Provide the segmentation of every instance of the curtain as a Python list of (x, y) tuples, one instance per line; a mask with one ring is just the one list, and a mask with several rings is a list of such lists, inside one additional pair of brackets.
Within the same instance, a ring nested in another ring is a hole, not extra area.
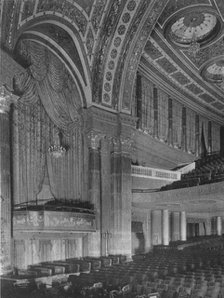
[(144, 129), (148, 131), (152, 136), (153, 133), (154, 123), (154, 119), (153, 100), (153, 85), (150, 81), (143, 77), (142, 78), (142, 129)]
[(186, 111), (187, 115), (186, 119), (187, 123), (186, 122), (187, 132), (187, 149), (189, 153), (195, 154), (195, 112), (187, 108)]
[(31, 64), (25, 73), (15, 77), (14, 83), (14, 87), (17, 92), (23, 92), (22, 101), (33, 104), (40, 98), (43, 105), (47, 113), (51, 119), (57, 126), (66, 131), (72, 131), (80, 117), (79, 113), (81, 106), (81, 100), (76, 83), (73, 80), (62, 62), (53, 54), (43, 46), (35, 42), (25, 40), (20, 43), (20, 48), (22, 48), (25, 53), (26, 58)]
[(216, 124), (217, 123), (212, 122), (212, 151), (220, 151), (220, 125)]
[[(47, 164), (51, 190), (55, 198), (62, 199), (81, 199), (82, 189), (81, 191), (82, 181), (82, 163), (83, 157), (81, 128), (77, 125), (76, 129), (74, 130), (72, 135), (63, 135), (62, 143), (64, 147), (68, 149), (64, 156), (59, 158), (55, 158), (51, 155), (47, 154)], [(50, 129), (50, 140), (49, 144), (54, 143), (55, 138), (57, 138), (58, 130), (55, 125), (51, 124)]]
[[(200, 136), (199, 134), (200, 149), (200, 153), (202, 153), (202, 151), (206, 150), (207, 153), (208, 149), (208, 119), (204, 118), (203, 116), (199, 116), (199, 132)], [(203, 147), (204, 145), (204, 149)]]
[(16, 204), (35, 200), (37, 195), (41, 189), (43, 181), (45, 168), (46, 136), (47, 131), (44, 123), (47, 116), (41, 104), (30, 105), (19, 102), (14, 108), (13, 123), (13, 166), (15, 179), (13, 179), (14, 199), (14, 203)]
[[(13, 154), (14, 180), (14, 204), (36, 200), (37, 194), (41, 191), (46, 167), (48, 171), (51, 191), (56, 198), (73, 199), (81, 198), (82, 193), (81, 189), (82, 181), (82, 135), (81, 133), (82, 125), (80, 112), (81, 108), (81, 99), (76, 84), (60, 60), (50, 52), (43, 46), (37, 43), (29, 41), (23, 41), (20, 45), (21, 49), (30, 65), (28, 69), (23, 73), (15, 77), (14, 82), (14, 88), (18, 94), (22, 95), (17, 105), (15, 106), (13, 116), (13, 136), (14, 150)], [(49, 146), (54, 145), (57, 138), (58, 132), (62, 133), (67, 151), (64, 157), (56, 159), (49, 155), (48, 150)]]
[(160, 90), (158, 90), (158, 115), (159, 133), (159, 139), (164, 142), (167, 142), (168, 134), (168, 95), (162, 91)]
[(182, 106), (178, 101), (174, 100), (173, 101), (173, 143), (175, 148), (180, 148), (181, 146), (181, 140), (182, 118)]

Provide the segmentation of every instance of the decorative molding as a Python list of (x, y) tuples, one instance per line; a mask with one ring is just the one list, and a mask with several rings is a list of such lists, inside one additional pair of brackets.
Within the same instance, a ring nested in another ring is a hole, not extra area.
[[(118, 87), (118, 89), (120, 92), (119, 98), (122, 100), (120, 108), (122, 109), (122, 111), (130, 113), (131, 105), (132, 93), (133, 91), (134, 81), (137, 69), (142, 53), (148, 38), (155, 24), (158, 17), (164, 8), (164, 5), (169, 1), (165, 0), (159, 1), (153, 1), (148, 5), (147, 10), (143, 18), (142, 24), (139, 27), (139, 32), (136, 36), (133, 42), (134, 42), (133, 46), (130, 46), (129, 53), (127, 57), (125, 62), (125, 66), (123, 69), (123, 75), (120, 84)], [(119, 86), (122, 86), (121, 89)]]
[(10, 92), (6, 85), (4, 85), (0, 87), (0, 113), (8, 113), (10, 111), (10, 107), (12, 103), (16, 101), (18, 98), (18, 96), (14, 96), (16, 95), (12, 94), (12, 91)]
[[(113, 88), (115, 73), (121, 52), (124, 45), (126, 35), (129, 28), (137, 10), (141, 2), (142, 1), (136, 0), (131, 0), (126, 2), (126, 4), (124, 7), (118, 23), (116, 29), (115, 33), (112, 40), (110, 50), (108, 54), (107, 59), (105, 63), (105, 69), (103, 83), (102, 99), (102, 103), (109, 106), (113, 106), (117, 110), (117, 101), (113, 100), (112, 91), (113, 93)], [(113, 68), (111, 67), (113, 63)]]
[(100, 145), (100, 143), (101, 139), (105, 137), (102, 133), (98, 132), (91, 130), (93, 131), (88, 132), (87, 137), (88, 143), (88, 147), (95, 150), (99, 149)]
[(74, 230), (78, 232), (87, 231), (95, 231), (96, 227), (95, 226), (95, 215), (86, 214), (70, 212), (50, 211), (14, 211), (13, 218), (13, 229), (18, 232), (18, 231), (29, 232), (32, 230), (34, 232), (45, 231), (59, 231), (63, 230), (65, 231), (70, 230)]
[(181, 176), (181, 173), (177, 171), (171, 171), (159, 169), (154, 169), (156, 168), (137, 166), (133, 165), (131, 166), (132, 172), (131, 176), (132, 175), (134, 177), (140, 177), (144, 178), (153, 179), (175, 181), (180, 180)]

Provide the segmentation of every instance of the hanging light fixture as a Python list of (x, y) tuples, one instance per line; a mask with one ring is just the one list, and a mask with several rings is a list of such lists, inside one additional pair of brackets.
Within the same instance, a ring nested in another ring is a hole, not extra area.
[(195, 32), (195, 28), (197, 27), (192, 27), (193, 32), (192, 37), (192, 39), (188, 50), (189, 54), (195, 58), (196, 58), (196, 57), (200, 50), (200, 44), (201, 43), (197, 42), (197, 37)]
[(55, 139), (55, 144), (51, 145), (48, 149), (49, 154), (53, 157), (56, 158), (63, 157), (65, 154), (67, 150), (66, 149), (62, 144), (62, 132), (59, 131)]

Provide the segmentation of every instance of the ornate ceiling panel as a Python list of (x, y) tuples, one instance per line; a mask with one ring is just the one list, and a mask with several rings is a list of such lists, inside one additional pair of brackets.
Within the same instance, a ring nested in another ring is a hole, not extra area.
[(89, 100), (108, 108), (131, 114), (131, 101), (136, 74), (140, 61), (147, 61), (148, 71), (164, 82), (187, 98), (190, 106), (198, 105), (199, 110), (201, 105), (204, 111), (209, 109), (223, 121), (224, 109), (223, 64), (224, 48), (224, 4), (222, 0), (82, 0), (2, 0), (3, 5), (0, 9), (2, 19), (1, 44), (6, 50), (15, 54), (17, 46), (22, 39), (29, 39), (45, 45), (60, 57), (74, 73), (78, 73), (78, 78)]
[(199, 112), (201, 108), (205, 112), (208, 108), (219, 116), (219, 122), (224, 124), (224, 25), (222, 12), (224, 12), (224, 2), (212, 0), (198, 0), (194, 1), (190, 0), (169, 0), (154, 29), (145, 47), (143, 56), (149, 63), (148, 73), (153, 77), (153, 72), (151, 69), (151, 65), (159, 71), (156, 75), (157, 79), (164, 80), (164, 75), (166, 76), (166, 80), (170, 80), (170, 84), (175, 84), (184, 97), (188, 94), (188, 105), (193, 100), (193, 105), (197, 103)]

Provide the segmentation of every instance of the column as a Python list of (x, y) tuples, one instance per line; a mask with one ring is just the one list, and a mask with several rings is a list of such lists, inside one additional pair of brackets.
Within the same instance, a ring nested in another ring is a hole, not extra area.
[(151, 249), (151, 216), (150, 212), (147, 212), (144, 216), (145, 218), (143, 222), (143, 231), (145, 242), (145, 253), (148, 253)]
[(153, 210), (152, 213), (152, 244), (154, 245), (158, 245), (162, 244), (162, 214), (161, 210)]
[(111, 193), (111, 211), (113, 227), (113, 232), (112, 239), (113, 237), (112, 250), (113, 254), (125, 254), (128, 258), (131, 257), (131, 203), (132, 199), (131, 186), (131, 163), (130, 152), (132, 144), (131, 140), (128, 138), (119, 137), (121, 138), (113, 138), (113, 151), (111, 155), (111, 184), (112, 188)]
[(163, 210), (163, 242), (162, 240), (163, 244), (164, 245), (169, 245), (169, 211), (167, 210)]
[(11, 271), (12, 267), (12, 254), (11, 249), (12, 247), (11, 242), (12, 242), (11, 227), (11, 170), (10, 172), (11, 166), (10, 164), (11, 160), (10, 155), (11, 151), (10, 144), (10, 120), (9, 115), (10, 109), (10, 105), (13, 99), (14, 99), (11, 93), (7, 90), (5, 86), (1, 86), (0, 89), (0, 199), (1, 221), (1, 241), (0, 245), (1, 249), (0, 256), (0, 275)]
[(102, 209), (101, 216), (102, 225), (101, 238), (101, 251), (103, 256), (107, 256), (110, 253), (112, 237), (112, 230), (111, 232), (112, 227), (110, 217), (111, 219), (111, 199), (109, 194), (111, 193), (111, 168), (110, 161), (111, 149), (111, 145), (108, 139), (107, 140), (106, 138), (101, 140), (101, 192), (102, 204), (101, 211)]
[(186, 241), (187, 239), (187, 226), (186, 217), (186, 213), (185, 211), (181, 211), (180, 216), (181, 216), (180, 223), (180, 228), (181, 236), (180, 234), (181, 241)]
[(217, 234), (218, 236), (222, 236), (222, 219), (219, 215), (217, 218)]
[(172, 215), (172, 241), (176, 241), (180, 240), (180, 213), (178, 212), (173, 212)]
[(101, 222), (101, 176), (100, 172), (101, 168), (100, 161), (100, 141), (102, 136), (93, 131), (91, 131), (87, 136), (89, 141), (88, 145), (89, 149), (89, 197), (91, 202), (94, 206), (95, 213), (96, 219), (96, 232), (88, 235), (88, 254), (91, 256), (97, 257), (101, 255), (101, 233), (102, 229)]
[(211, 219), (207, 219), (205, 222), (205, 224), (206, 236), (208, 236), (212, 235), (211, 223)]
[(132, 141), (129, 137), (120, 137), (121, 149), (121, 212), (122, 218), (121, 216), (122, 222), (121, 220), (122, 228), (122, 238), (123, 252), (127, 257), (131, 259), (131, 223), (132, 201), (132, 191), (131, 168), (131, 159)]

